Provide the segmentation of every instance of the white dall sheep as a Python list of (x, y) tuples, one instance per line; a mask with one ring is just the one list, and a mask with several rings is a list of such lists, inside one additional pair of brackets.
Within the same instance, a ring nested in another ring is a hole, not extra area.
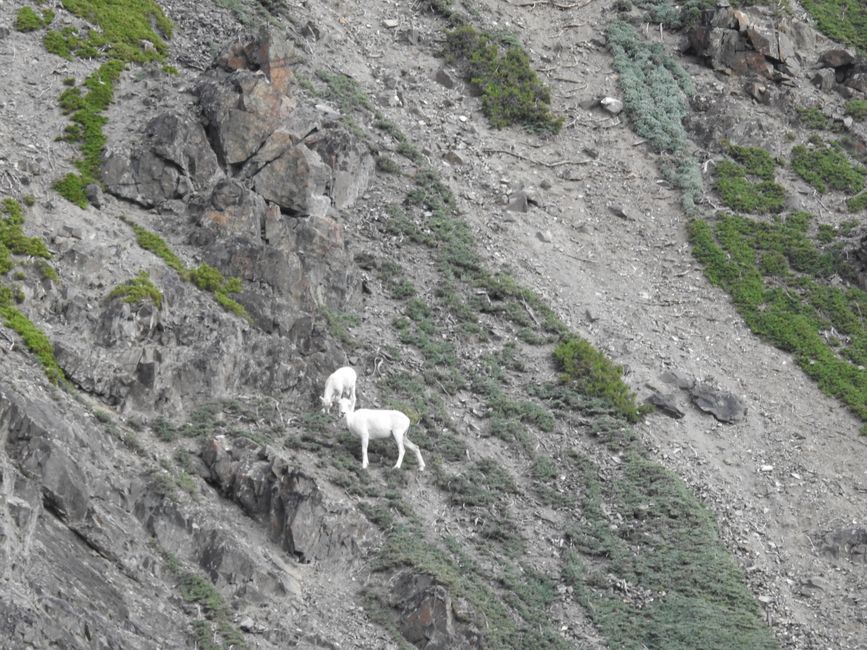
[(344, 417), (349, 431), (361, 439), (362, 449), (362, 468), (368, 468), (368, 444), (370, 439), (380, 439), (393, 437), (398, 445), (399, 452), (397, 461), (394, 468), (400, 468), (404, 457), (406, 447), (416, 454), (420, 471), (426, 467), (418, 447), (407, 438), (406, 434), (410, 425), (410, 420), (408, 416), (398, 410), (385, 410), (363, 409), (355, 411), (352, 402), (344, 397), (338, 401), (341, 416)]
[(339, 399), (348, 393), (351, 401), (352, 409), (355, 410), (356, 400), (356, 385), (357, 375), (355, 370), (350, 367), (346, 366), (338, 369), (331, 374), (326, 381), (324, 393), (320, 398), (322, 405), (322, 412), (329, 412), (335, 399)]

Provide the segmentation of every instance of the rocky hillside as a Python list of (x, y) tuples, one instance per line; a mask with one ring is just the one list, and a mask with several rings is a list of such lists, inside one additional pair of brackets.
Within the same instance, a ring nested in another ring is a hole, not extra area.
[[(520, 2), (427, 0), (415, 3), (357, 2), (11, 0), (0, 5), (0, 465), (0, 648), (444, 648), (867, 649), (867, 329), (862, 315), (867, 308), (867, 74), (864, 9), (851, 0), (718, 7), (706, 1)], [(422, 472), (411, 452), (398, 470), (393, 441), (371, 441), (369, 469), (336, 410), (322, 414), (318, 397), (330, 372), (345, 364), (358, 370), (358, 407), (401, 409), (427, 466)]]

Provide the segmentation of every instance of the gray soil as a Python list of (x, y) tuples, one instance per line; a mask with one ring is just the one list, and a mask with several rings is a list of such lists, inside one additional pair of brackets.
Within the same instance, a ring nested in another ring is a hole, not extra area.
[[(867, 564), (837, 554), (833, 532), (867, 525), (867, 440), (858, 434), (860, 423), (838, 402), (822, 394), (787, 355), (751, 334), (723, 291), (709, 284), (689, 248), (679, 193), (662, 180), (656, 159), (624, 119), (587, 106), (600, 96), (620, 96), (617, 77), (604, 42), (604, 26), (612, 14), (611, 2), (600, 0), (561, 10), (553, 3), (473, 2), (486, 26), (515, 32), (553, 92), (553, 109), (567, 120), (562, 133), (548, 140), (515, 129), (491, 130), (480, 111), (480, 102), (460, 80), (451, 90), (433, 80), (443, 63), (436, 55), (443, 25), (434, 15), (417, 13), (412, 3), (330, 1), (291, 3), (292, 24), (280, 23), (305, 44), (305, 70), (330, 69), (351, 75), (386, 116), (399, 125), (453, 190), (491, 269), (505, 269), (542, 296), (570, 327), (626, 368), (625, 379), (642, 400), (653, 390), (675, 394), (686, 415), (679, 421), (655, 412), (636, 426), (655, 459), (681, 477), (717, 517), (722, 540), (738, 562), (782, 649), (867, 649)], [(53, 140), (67, 122), (54, 105), (65, 76), (84, 77), (93, 66), (84, 62), (67, 62), (46, 53), (36, 36), (11, 30), (0, 41), (0, 69), (4, 70), (0, 112), (0, 194), (37, 196), (26, 227), (62, 250), (67, 229), (78, 229), (97, 246), (122, 247), (127, 265), (158, 270), (160, 264), (134, 246), (122, 226), (104, 224), (104, 214), (124, 213), (155, 225), (166, 221), (108, 196), (102, 212), (72, 207), (50, 189), (50, 183), (69, 167), (73, 148)], [(352, 564), (335, 573), (322, 563), (295, 565), (279, 559), (292, 585), (281, 608), (252, 610), (251, 616), (269, 626), (283, 613), (292, 620), (281, 647), (392, 647), (391, 636), (371, 621), (353, 599), (369, 574), (364, 565)], [(194, 2), (169, 0), (162, 4), (177, 26), (171, 58), (182, 72), (169, 88), (136, 69), (126, 74), (112, 111), (110, 148), (116, 146), (159, 108), (192, 104), (185, 92), (215, 51), (244, 28), (230, 11)], [(724, 97), (737, 125), (726, 135), (739, 143), (776, 147), (790, 128), (784, 108), (760, 106), (742, 91), (739, 79), (714, 73), (697, 60), (681, 59), (702, 94)], [(401, 198), (401, 181), (375, 181), (359, 203), (340, 217), (351, 252), (375, 250), (384, 206)], [(722, 424), (690, 405), (686, 394), (664, 381), (665, 371), (675, 371), (731, 391), (747, 405), (746, 418), (734, 424)], [(555, 614), (591, 647), (605, 647), (576, 604), (564, 600)], [(83, 290), (110, 289), (118, 271), (112, 254), (95, 255)], [(805, 74), (789, 92), (792, 106), (819, 99), (832, 110), (843, 101), (812, 88)], [(39, 384), (21, 369), (24, 359), (4, 348), (0, 360), (21, 393)], [(361, 332), (387, 321), (386, 302), (366, 297)], [(824, 208), (799, 180), (786, 178), (801, 208), (822, 213)], [(413, 478), (411, 503), (437, 502), (434, 487)], [(31, 319), (51, 324), (50, 300), (36, 292)], [(527, 212), (506, 211), (509, 196), (522, 188), (533, 200)], [(550, 361), (539, 357), (531, 371), (538, 381), (554, 377)], [(20, 1), (0, 3), (0, 26), (9, 27)], [(417, 286), (434, 286), (434, 271), (429, 265), (416, 268)], [(225, 503), (219, 512), (243, 530), (243, 516)], [(298, 37), (308, 21), (316, 27), (319, 38)], [(524, 531), (528, 538), (547, 532), (529, 520)], [(477, 440), (473, 453), (504, 453)], [(266, 555), (279, 555), (257, 531)], [(367, 371), (371, 358), (349, 356)], [(665, 34), (661, 42), (673, 51), (675, 37)], [(388, 463), (394, 449), (383, 447), (381, 462)], [(180, 249), (186, 260), (196, 260), (195, 250)], [(840, 218), (833, 206), (823, 214), (829, 220)], [(66, 337), (74, 333), (66, 323), (56, 323)], [(698, 150), (702, 161), (720, 152)], [(348, 501), (335, 487), (334, 503)], [(335, 627), (329, 619), (339, 611), (342, 621)], [(16, 581), (8, 565), (3, 579)], [(432, 507), (430, 526), (440, 524)], [(77, 407), (63, 395), (64, 409)]]

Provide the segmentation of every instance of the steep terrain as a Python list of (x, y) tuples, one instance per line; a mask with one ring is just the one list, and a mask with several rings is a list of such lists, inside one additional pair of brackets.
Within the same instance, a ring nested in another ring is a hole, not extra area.
[[(705, 222), (721, 247), (725, 208), (776, 223), (755, 206), (733, 206), (718, 180), (741, 146), (769, 150), (783, 202), (769, 214), (809, 212), (811, 242), (823, 231), (852, 264), (821, 281), (855, 290), (863, 272), (863, 207), (848, 205), (858, 191), (821, 192), (789, 163), (795, 146), (819, 149), (842, 133), (850, 161), (863, 157), (867, 123), (852, 118), (863, 64), (815, 31), (804, 11), (709, 12), (697, 29), (663, 30), (665, 2), (589, 2), (157, 2), (125, 7), (137, 32), (81, 49), (113, 16), (87, 13), (88, 2), (0, 4), (0, 192), (10, 261), (2, 276), (0, 336), (0, 647), (519, 648), (867, 648), (867, 460), (861, 396), (836, 392), (809, 368), (823, 363), (761, 330), (732, 278), (712, 261), (742, 261), (733, 248), (716, 257), (695, 226)], [(492, 128), (487, 96), (466, 80), (459, 47), (470, 26), (504, 48), (519, 43), (550, 92), (551, 113), (535, 113), (533, 128)], [(359, 406), (404, 409), (429, 468), (419, 473), (412, 453), (393, 471), (394, 443), (371, 442), (371, 467), (362, 471), (359, 444), (316, 399), (329, 372), (348, 362), (359, 371)], [(678, 125), (658, 147), (630, 93), (631, 61), (652, 42), (651, 64), (688, 73), (689, 101), (674, 81), (669, 112)], [(861, 335), (832, 321), (822, 336), (857, 355)], [(65, 28), (69, 58), (47, 52), (45, 34)], [(651, 395), (662, 406), (650, 414), (637, 405)], [(780, 272), (771, 287), (797, 293)], [(20, 24), (23, 6), (35, 11), (28, 25)], [(770, 24), (775, 45), (759, 45)]]

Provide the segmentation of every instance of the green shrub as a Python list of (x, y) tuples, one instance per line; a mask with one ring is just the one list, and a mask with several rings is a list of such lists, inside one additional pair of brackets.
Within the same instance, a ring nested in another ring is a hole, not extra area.
[(142, 248), (161, 258), (170, 267), (180, 274), (183, 278), (187, 279), (187, 271), (185, 266), (178, 256), (170, 249), (165, 241), (155, 233), (144, 228), (124, 217), (120, 218), (130, 226), (135, 234), (138, 245)]
[[(695, 257), (705, 266), (705, 272), (710, 281), (726, 289), (749, 328), (785, 351), (791, 352), (806, 374), (811, 377), (824, 392), (841, 400), (863, 421), (867, 423), (867, 373), (859, 369), (867, 364), (867, 328), (859, 315), (867, 311), (867, 294), (859, 289), (835, 286), (828, 280), (836, 275), (845, 275), (844, 260), (833, 242), (820, 250), (809, 237), (810, 214), (796, 213), (783, 220), (759, 222), (735, 215), (726, 216), (713, 224), (702, 220), (694, 220), (689, 229)], [(822, 335), (828, 330), (836, 330), (845, 338), (832, 347)]]
[(124, 302), (135, 304), (148, 300), (154, 304), (158, 309), (161, 306), (163, 298), (161, 291), (153, 284), (147, 272), (141, 271), (136, 277), (129, 280), (114, 288), (109, 294), (109, 298), (120, 297)]
[(848, 194), (854, 194), (860, 191), (864, 186), (865, 169), (860, 165), (851, 163), (847, 155), (840, 147), (833, 145), (827, 145), (810, 148), (799, 144), (792, 149), (791, 162), (793, 170), (820, 193), (825, 193), (830, 190), (842, 191)]
[[(23, 6), (16, 13), (14, 27), (17, 31), (24, 32), (36, 31), (46, 25), (50, 20), (46, 22), (43, 17), (38, 14), (35, 10), (27, 6)], [(53, 13), (50, 18), (53, 19)]]
[(849, 212), (858, 212), (867, 208), (867, 192), (863, 192), (855, 196), (847, 199), (847, 208)]
[(642, 411), (635, 402), (635, 396), (622, 380), (623, 369), (614, 364), (585, 340), (575, 335), (570, 335), (563, 340), (554, 351), (554, 357), (561, 371), (561, 381), (574, 384), (578, 391), (591, 397), (601, 398), (623, 417), (632, 423), (640, 418)]
[(4, 287), (0, 286), (0, 315), (5, 326), (14, 331), (19, 335), (27, 348), (34, 354), (41, 364), (48, 379), (53, 383), (66, 383), (66, 377), (64, 372), (57, 362), (54, 353), (52, 344), (45, 334), (21, 312), (10, 304), (11, 293)]
[(846, 102), (845, 109), (846, 113), (851, 116), (854, 120), (861, 121), (867, 120), (867, 100), (857, 99), (853, 99)]
[(662, 161), (662, 171), (665, 178), (681, 191), (684, 210), (692, 213), (702, 193), (701, 173), (687, 146), (688, 139), (682, 123), (689, 109), (685, 98), (695, 93), (691, 78), (681, 66), (667, 54), (660, 44), (646, 42), (632, 26), (622, 21), (616, 20), (608, 25), (607, 37), (623, 94), (624, 109), (636, 132), (645, 139), (654, 151), (667, 154)]
[(802, 107), (797, 109), (797, 111), (800, 123), (806, 128), (820, 130), (831, 130), (833, 126), (832, 120), (823, 113), (819, 108), (812, 107), (808, 108)]
[(468, 79), (482, 91), (482, 111), (493, 127), (500, 128), (516, 124), (523, 125), (532, 131), (555, 133), (562, 127), (563, 118), (554, 116), (550, 109), (550, 91), (531, 68), (529, 58), (522, 48), (508, 44), (503, 51), (492, 34), (479, 31), (467, 24), (446, 33), (445, 56), (451, 62), (462, 67)]
[(781, 212), (785, 206), (785, 191), (783, 187), (774, 182), (774, 171), (776, 163), (766, 151), (760, 148), (745, 147), (724, 143), (728, 154), (734, 160), (721, 160), (714, 169), (714, 188), (726, 206), (735, 211), (760, 214)]
[(24, 219), (23, 210), (17, 200), (6, 198), (0, 205), (0, 275), (7, 273), (14, 265), (11, 255), (29, 256), (46, 259), (52, 257), (44, 241), (36, 237), (28, 237), (23, 233), (22, 226)]
[(820, 30), (834, 40), (856, 46), (862, 53), (867, 51), (867, 6), (860, 0), (803, 0), (802, 5), (812, 16)]

